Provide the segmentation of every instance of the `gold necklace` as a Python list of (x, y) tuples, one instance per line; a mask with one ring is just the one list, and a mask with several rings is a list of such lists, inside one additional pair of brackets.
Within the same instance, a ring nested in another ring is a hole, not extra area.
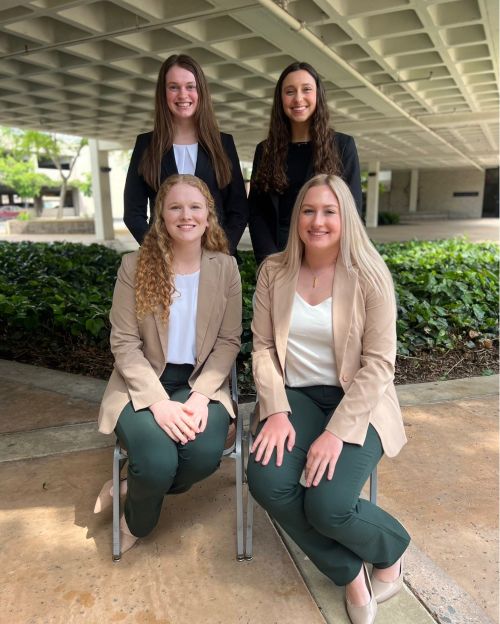
[[(316, 286), (319, 280), (319, 276), (313, 273), (313, 272), (308, 266), (304, 265), (305, 267), (310, 273), (312, 277), (312, 287), (313, 289), (317, 287)], [(334, 271), (335, 269), (335, 264), (333, 267)], [(329, 266), (328, 269), (330, 268)]]

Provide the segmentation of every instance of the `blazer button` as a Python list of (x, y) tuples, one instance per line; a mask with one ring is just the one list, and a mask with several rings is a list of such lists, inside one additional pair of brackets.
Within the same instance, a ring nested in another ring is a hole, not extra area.
[(350, 380), (349, 379), (347, 375), (345, 374), (343, 374), (342, 377), (342, 381), (346, 382)]

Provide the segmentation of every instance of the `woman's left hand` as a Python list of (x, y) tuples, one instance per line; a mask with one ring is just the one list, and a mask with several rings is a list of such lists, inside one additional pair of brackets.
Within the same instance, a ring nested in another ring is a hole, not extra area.
[(332, 480), (336, 464), (343, 447), (343, 441), (333, 434), (328, 431), (324, 431), (313, 443), (309, 449), (305, 469), (306, 487), (317, 486), (327, 469), (327, 479)]
[(201, 433), (205, 430), (208, 418), (208, 410), (209, 398), (204, 395), (197, 392), (192, 392), (189, 397), (185, 402), (184, 405), (194, 412), (192, 418), (197, 429), (197, 433)]

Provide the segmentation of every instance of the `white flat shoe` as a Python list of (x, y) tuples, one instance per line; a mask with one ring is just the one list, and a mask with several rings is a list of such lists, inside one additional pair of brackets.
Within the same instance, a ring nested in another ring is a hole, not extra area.
[(366, 564), (364, 562), (363, 567), (366, 585), (370, 594), (370, 600), (366, 605), (360, 606), (353, 605), (345, 595), (346, 610), (352, 624), (373, 624), (377, 613), (377, 604), (371, 584), (369, 575), (366, 568)]
[(403, 585), (403, 564), (404, 558), (401, 556), (400, 563), (400, 574), (396, 580), (389, 582), (382, 581), (378, 579), (372, 574), (371, 582), (373, 590), (377, 603), (381, 603), (391, 598), (399, 592)]

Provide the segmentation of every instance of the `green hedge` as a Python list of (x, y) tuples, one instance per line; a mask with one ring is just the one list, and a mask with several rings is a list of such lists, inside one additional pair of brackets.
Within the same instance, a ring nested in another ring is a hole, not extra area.
[[(63, 243), (0, 243), (0, 305), (1, 331), (0, 356), (9, 357), (23, 345), (28, 349), (34, 343), (43, 348), (61, 350), (68, 343), (77, 342), (108, 351), (109, 322), (108, 315), (116, 273), (120, 262), (120, 255), (104, 246)], [(437, 348), (446, 349), (466, 346), (472, 348), (483, 339), (496, 339), (498, 334), (499, 248), (493, 243), (471, 244), (462, 239), (453, 239), (448, 241), (392, 243), (377, 246), (387, 263), (395, 281), (398, 304), (398, 353), (404, 355)], [(244, 326), (240, 371), (241, 379), (248, 378), (250, 369), (252, 297), (255, 285), (255, 264), (252, 252), (242, 252), (240, 268), (243, 280)]]

